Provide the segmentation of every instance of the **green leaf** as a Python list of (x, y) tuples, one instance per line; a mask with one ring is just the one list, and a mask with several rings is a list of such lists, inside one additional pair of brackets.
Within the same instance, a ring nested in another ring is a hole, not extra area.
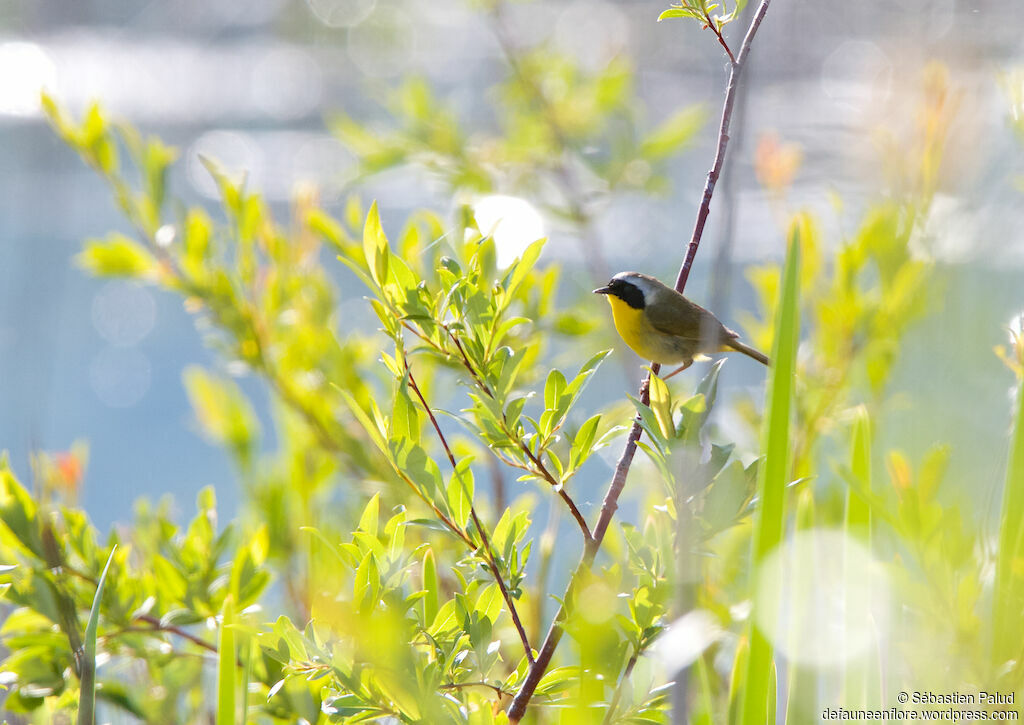
[(366, 504), (359, 520), (358, 529), (374, 537), (378, 536), (379, 526), (380, 493), (376, 493)]
[(708, 372), (698, 385), (694, 394), (703, 394), (707, 402), (707, 410), (709, 411), (714, 405), (717, 395), (717, 387), (719, 375), (722, 368), (726, 361), (723, 357), (713, 362)]
[(469, 468), (469, 459), (464, 459), (450, 478), (446, 490), (448, 503), (456, 524), (461, 528), (465, 528), (470, 516), (474, 492), (474, 480), (472, 472)]
[(581, 393), (592, 376), (612, 351), (611, 349), (606, 349), (593, 355), (582, 367), (568, 387), (568, 391), (576, 398)]
[[(645, 158), (652, 161), (660, 161), (674, 154), (692, 140), (703, 125), (707, 114), (703, 106), (692, 106), (676, 113), (658, 126), (655, 130), (645, 137), (641, 143), (640, 153)], [(659, 21), (665, 16), (664, 12)]]
[(366, 217), (363, 234), (363, 249), (367, 266), (373, 279), (379, 288), (383, 288), (388, 279), (388, 267), (389, 253), (387, 240), (381, 226), (377, 204), (373, 202)]
[(577, 681), (579, 674), (579, 666), (563, 666), (551, 669), (542, 677), (536, 688), (536, 693), (542, 695), (551, 694), (562, 691), (570, 687), (573, 683)]
[(338, 392), (349, 408), (358, 422), (362, 425), (378, 448), (383, 453), (387, 456), (390, 456), (389, 448), (385, 438), (386, 432), (366, 413), (355, 399), (346, 391), (338, 388)]
[(86, 241), (83, 251), (76, 257), (77, 262), (90, 273), (100, 276), (132, 277), (137, 278), (153, 274), (157, 268), (157, 261), (145, 247), (136, 241), (122, 234), (114, 233), (102, 240), (94, 239)]
[[(870, 421), (867, 410), (864, 406), (858, 406), (856, 414), (851, 445), (851, 471), (860, 491), (870, 494), (872, 489), (871, 458), (871, 434)], [(851, 486), (847, 491), (845, 525), (846, 533), (857, 537), (866, 542), (870, 542), (870, 532), (871, 520), (870, 503)]]
[(321, 208), (314, 208), (307, 211), (304, 221), (308, 228), (317, 233), (339, 251), (345, 252), (347, 246), (348, 236), (342, 224)]
[(538, 260), (546, 242), (545, 238), (531, 243), (514, 264), (514, 268), (505, 287), (505, 298), (509, 300), (514, 296), (520, 286), (526, 279)]
[[(752, 561), (754, 568), (754, 582), (758, 575), (757, 568), (768, 553), (780, 543), (785, 521), (785, 490), (789, 480), (790, 415), (792, 404), (800, 323), (799, 308), (800, 231), (802, 227), (798, 219), (791, 224), (788, 250), (775, 320), (775, 330), (761, 448), (765, 454), (763, 465), (759, 469), (758, 491), (761, 504), (754, 521)], [(773, 658), (771, 645), (758, 627), (751, 624), (749, 657), (741, 709), (742, 725), (763, 725), (768, 717), (769, 689)], [(755, 611), (759, 605), (755, 597)]]
[(235, 608), (233, 596), (229, 593), (224, 601), (218, 645), (217, 684), (216, 725), (236, 725), (236, 677), (237, 655), (235, 643)]
[(372, 551), (368, 551), (357, 569), (354, 581), (353, 600), (356, 606), (360, 611), (367, 612), (372, 610), (376, 607), (381, 585), (380, 574), (376, 559)]
[(570, 451), (570, 461), (569, 466), (570, 470), (578, 469), (594, 449), (594, 443), (601, 418), (601, 414), (596, 414), (583, 423), (577, 431), (573, 439)]
[(566, 391), (567, 381), (563, 373), (559, 369), (554, 369), (549, 372), (545, 386), (544, 395), (545, 407), (551, 411), (559, 407), (559, 403), (562, 393)]
[(675, 427), (672, 419), (671, 402), (671, 396), (667, 384), (659, 377), (651, 374), (650, 381), (650, 407), (653, 412), (662, 436), (667, 440), (675, 439)]
[(81, 678), (79, 707), (77, 721), (78, 725), (95, 725), (96, 671), (96, 652), (98, 623), (103, 593), (105, 587), (107, 574), (117, 548), (115, 544), (109, 555), (98, 582), (84, 636), (83, 651), (81, 662)]
[(18, 481), (8, 467), (6, 456), (0, 456), (0, 520), (26, 550), (40, 559), (44, 558), (43, 549), (37, 517), (37, 506), (29, 493)]
[(425, 595), (421, 601), (423, 621), (427, 627), (433, 622), (437, 614), (440, 594), (440, 587), (435, 556), (431, 548), (427, 548), (423, 558), (422, 571), (423, 588)]
[(163, 205), (165, 193), (167, 169), (178, 157), (177, 149), (164, 145), (160, 139), (152, 138), (146, 142), (142, 164), (145, 174), (147, 192), (153, 203), (155, 210), (159, 210)]
[(188, 366), (183, 375), (186, 390), (196, 416), (206, 435), (213, 440), (230, 446), (243, 463), (248, 463), (259, 434), (258, 420), (248, 400), (232, 380), (212, 374), (197, 366)]
[(731, 464), (725, 467), (708, 488), (704, 498), (701, 518), (710, 533), (715, 533), (724, 529), (735, 522), (745, 510), (756, 492), (756, 481), (747, 473), (740, 460), (733, 460)]
[(999, 536), (999, 550), (996, 565), (995, 590), (993, 599), (994, 656), (997, 665), (1001, 666), (1011, 658), (1017, 656), (1015, 642), (1019, 643), (1021, 606), (1024, 601), (1024, 578), (1020, 573), (1021, 562), (1024, 558), (1024, 382), (1018, 379), (1017, 384), (1014, 426), (1010, 439), (1010, 449), (1002, 498), (1002, 509)]
[(661, 427), (652, 409), (633, 396), (628, 396), (640, 418), (640, 421), (644, 431), (650, 435), (653, 442), (661, 447), (668, 441), (662, 436)]
[(704, 20), (699, 14), (692, 10), (685, 8), (680, 8), (674, 7), (663, 11), (657, 18), (657, 23), (665, 19), (685, 17), (683, 18), (694, 18), (700, 20)]

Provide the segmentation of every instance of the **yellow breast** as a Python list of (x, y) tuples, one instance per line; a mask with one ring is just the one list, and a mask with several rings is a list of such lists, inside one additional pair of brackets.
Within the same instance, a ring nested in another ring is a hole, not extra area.
[(614, 295), (607, 295), (606, 298), (611, 306), (615, 327), (621, 337), (635, 353), (646, 360), (667, 364), (687, 362), (687, 357), (672, 337), (659, 331), (649, 324), (642, 309), (636, 309)]

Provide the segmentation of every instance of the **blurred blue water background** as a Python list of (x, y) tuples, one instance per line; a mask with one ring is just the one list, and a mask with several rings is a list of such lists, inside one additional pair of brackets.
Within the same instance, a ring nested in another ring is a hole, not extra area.
[[(82, 501), (100, 527), (130, 517), (133, 499), (173, 494), (186, 513), (198, 488), (213, 484), (228, 514), (239, 495), (228, 459), (198, 435), (180, 379), (186, 364), (214, 362), (178, 298), (133, 285), (90, 278), (71, 261), (83, 238), (125, 228), (104, 186), (48, 129), (38, 113), (38, 91), (45, 86), (76, 111), (97, 98), (113, 113), (181, 148), (183, 159), (171, 181), (175, 195), (212, 202), (213, 188), (196, 160), (201, 152), (249, 172), (251, 185), (263, 191), (283, 216), (294, 184), (313, 180), (330, 206), (353, 160), (325, 130), (323, 115), (336, 108), (362, 119), (380, 119), (382, 90), (412, 71), (427, 75), (470, 123), (493, 124), (482, 91), (503, 73), (500, 51), (488, 26), (465, 3), (385, 0), (162, 0), (96, 0), (70, 3), (48, 0), (0, 5), (0, 446), (27, 481), (30, 450), (66, 450), (75, 439), (86, 438), (92, 451)], [(816, 211), (830, 240), (851, 232), (866, 204), (879, 197), (876, 128), (912, 118), (902, 97), (920, 85), (920, 69), (932, 58), (947, 64), (962, 107), (949, 142), (947, 178), (937, 198), (929, 234), (945, 283), (944, 310), (911, 332), (895, 382), (896, 402), (883, 426), (886, 446), (903, 446), (914, 456), (938, 439), (957, 443), (952, 467), (980, 498), (990, 496), (1003, 465), (989, 443), (1007, 429), (1009, 375), (991, 352), (1024, 302), (1021, 148), (1006, 121), (1011, 104), (1000, 86), (1000, 75), (1024, 63), (1023, 4), (990, 0), (910, 0), (900, 3), (775, 0), (757, 42), (743, 126), (734, 134), (732, 182), (719, 192), (705, 243), (717, 244), (725, 193), (734, 195), (733, 297), (723, 314), (735, 327), (735, 310), (750, 305), (741, 270), (749, 262), (781, 255), (778, 215), (754, 181), (751, 160), (757, 134), (768, 129), (803, 147), (804, 161), (788, 202)], [(576, 2), (514, 4), (509, 11), (516, 35), (525, 45), (549, 38), (596, 68), (620, 51), (635, 58), (639, 88), (653, 122), (690, 103), (706, 102), (712, 119), (672, 169), (673, 191), (665, 200), (617, 199), (598, 220), (612, 268), (637, 268), (669, 279), (674, 273), (708, 167), (725, 71), (711, 37), (683, 23), (654, 23), (663, 2)], [(408, 210), (423, 204), (446, 210), (451, 203), (428, 180), (403, 171), (374, 180), (363, 198), (380, 197), (387, 229), (395, 230)], [(577, 247), (555, 220), (545, 219), (549, 258), (569, 258)], [(598, 383), (608, 400), (633, 387), (618, 370), (606, 370)], [(712, 254), (704, 249), (689, 291), (705, 301)], [(901, 416), (900, 393), (924, 406), (932, 415)], [(354, 315), (363, 314), (360, 289), (345, 290)], [(757, 381), (740, 363), (734, 384)], [(587, 290), (596, 283), (581, 273), (571, 283)], [(265, 401), (260, 385), (248, 379), (243, 384)]]

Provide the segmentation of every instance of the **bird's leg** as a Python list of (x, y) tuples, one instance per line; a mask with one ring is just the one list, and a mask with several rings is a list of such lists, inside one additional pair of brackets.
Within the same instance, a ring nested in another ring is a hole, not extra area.
[(693, 363), (692, 359), (672, 372), (662, 378), (662, 380), (666, 380), (683, 371), (689, 368)]

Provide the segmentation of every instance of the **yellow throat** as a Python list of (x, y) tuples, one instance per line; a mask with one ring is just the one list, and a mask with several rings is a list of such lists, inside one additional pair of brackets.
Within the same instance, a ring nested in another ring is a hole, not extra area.
[(614, 324), (619, 334), (629, 347), (641, 357), (648, 359), (656, 359), (661, 349), (657, 346), (652, 344), (651, 333), (654, 332), (646, 321), (643, 309), (636, 309), (615, 295), (605, 295), (612, 310)]

